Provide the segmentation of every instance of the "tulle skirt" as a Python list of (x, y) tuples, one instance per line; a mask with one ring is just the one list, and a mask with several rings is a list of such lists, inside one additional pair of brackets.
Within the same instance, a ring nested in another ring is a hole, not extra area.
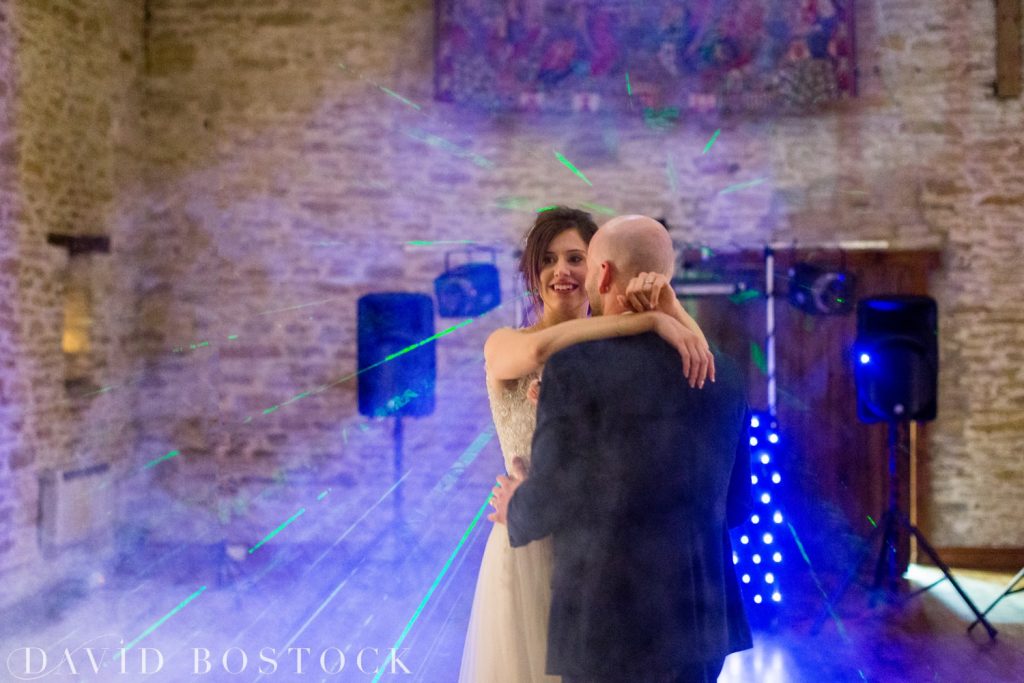
[(545, 675), (549, 608), (551, 595), (552, 549), (550, 537), (516, 548), (510, 547), (507, 527), (495, 523), (488, 538), (479, 573), (463, 655), (459, 683), (560, 683), (561, 677)]

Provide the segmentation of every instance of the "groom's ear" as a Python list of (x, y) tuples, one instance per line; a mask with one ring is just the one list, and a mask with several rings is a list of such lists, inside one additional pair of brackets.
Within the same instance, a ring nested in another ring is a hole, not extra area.
[(607, 261), (605, 261), (600, 264), (601, 271), (598, 284), (599, 293), (606, 293), (610, 291), (614, 276), (613, 269), (611, 263)]

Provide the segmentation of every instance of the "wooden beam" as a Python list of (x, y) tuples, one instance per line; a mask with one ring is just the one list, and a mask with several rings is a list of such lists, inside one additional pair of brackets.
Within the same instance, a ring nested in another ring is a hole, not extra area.
[[(999, 547), (995, 548), (981, 547), (939, 547), (935, 549), (940, 558), (948, 565), (955, 568), (1005, 572), (1012, 574), (1024, 566), (1024, 547)], [(924, 564), (932, 564), (927, 555), (922, 553), (919, 558), (920, 562)]]
[(1016, 98), (1022, 94), (1022, 50), (1021, 46), (1022, 12), (1022, 0), (996, 0), (997, 12), (996, 79), (996, 95), (1000, 98)]

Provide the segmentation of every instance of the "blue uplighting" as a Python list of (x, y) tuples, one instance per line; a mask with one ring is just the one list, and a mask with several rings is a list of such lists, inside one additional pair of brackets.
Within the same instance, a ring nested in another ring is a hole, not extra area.
[(861, 364), (865, 365), (871, 362), (871, 358), (869, 354), (865, 353), (861, 353), (859, 359)]
[(774, 417), (765, 411), (750, 415), (748, 441), (751, 446), (751, 493), (754, 505), (747, 523), (733, 530), (733, 561), (752, 623), (759, 624), (771, 623), (784, 594), (787, 579), (781, 551), (787, 548), (788, 534), (780, 534), (777, 527), (766, 528), (766, 524), (782, 525), (784, 517), (779, 504), (783, 465), (781, 445), (785, 440)]
[(862, 305), (875, 310), (882, 311), (898, 311), (904, 305), (901, 302), (882, 299), (871, 299), (862, 301)]

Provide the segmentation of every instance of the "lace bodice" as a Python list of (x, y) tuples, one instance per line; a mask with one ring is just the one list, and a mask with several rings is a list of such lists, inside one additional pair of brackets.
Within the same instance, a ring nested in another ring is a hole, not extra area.
[(519, 455), (529, 464), (532, 440), (536, 424), (536, 407), (527, 397), (527, 391), (531, 382), (539, 377), (540, 372), (535, 372), (522, 377), (514, 385), (510, 382), (504, 383), (488, 380), (487, 385), (488, 394), (492, 415), (505, 463), (506, 471), (511, 472), (513, 459)]

